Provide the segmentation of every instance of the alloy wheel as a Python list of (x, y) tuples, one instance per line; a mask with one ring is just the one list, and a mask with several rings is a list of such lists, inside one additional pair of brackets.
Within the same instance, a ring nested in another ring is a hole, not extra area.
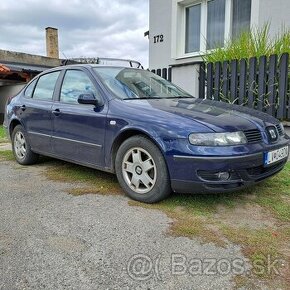
[(20, 131), (16, 133), (14, 139), (14, 147), (16, 156), (20, 159), (24, 159), (26, 155), (27, 150), (26, 149), (26, 141), (24, 136), (22, 132), (21, 133)]
[(149, 192), (154, 186), (156, 182), (157, 176), (157, 171), (155, 163), (152, 157), (147, 151), (142, 148), (136, 147), (137, 148), (132, 148), (128, 150), (123, 159), (122, 166), (122, 173), (125, 181), (130, 188), (137, 193), (141, 194), (145, 194)]

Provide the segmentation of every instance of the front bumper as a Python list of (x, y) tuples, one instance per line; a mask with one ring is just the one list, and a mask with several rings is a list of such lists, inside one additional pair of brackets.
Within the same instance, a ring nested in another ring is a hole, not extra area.
[[(178, 173), (174, 174), (176, 178), (171, 178), (171, 187), (174, 192), (183, 193), (219, 193), (239, 190), (243, 188), (257, 183), (281, 171), (287, 162), (287, 158), (277, 162), (269, 166), (264, 166), (264, 152), (258, 153), (239, 156), (225, 156), (215, 157), (193, 156), (189, 156), (173, 155), (173, 162)], [(214, 177), (219, 173), (217, 172), (227, 172), (230, 174), (230, 178), (225, 181)]]

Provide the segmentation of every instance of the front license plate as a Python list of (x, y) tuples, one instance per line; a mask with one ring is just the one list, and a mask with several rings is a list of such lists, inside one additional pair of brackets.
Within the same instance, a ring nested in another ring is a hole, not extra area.
[(265, 165), (269, 165), (276, 162), (281, 160), (287, 158), (288, 156), (289, 147), (287, 146), (280, 148), (276, 150), (275, 150), (265, 153)]

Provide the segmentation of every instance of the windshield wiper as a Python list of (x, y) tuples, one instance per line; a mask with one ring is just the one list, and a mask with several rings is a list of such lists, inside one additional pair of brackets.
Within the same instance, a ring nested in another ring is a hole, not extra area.
[(153, 96), (155, 97), (143, 97), (129, 98), (125, 98), (122, 100), (139, 100), (140, 98), (140, 100), (144, 99), (142, 100), (147, 99), (163, 99), (161, 97), (157, 97)]
[(176, 99), (185, 98), (195, 98), (193, 96), (181, 95), (177, 95), (179, 96), (175, 96), (165, 97), (165, 99), (175, 99), (178, 98)]
[(164, 97), (154, 96), (148, 97), (150, 96), (146, 97), (141, 97), (127, 98), (122, 99), (124, 100), (140, 100), (144, 99), (148, 100), (153, 99), (177, 99), (188, 98), (186, 99), (190, 98), (194, 98), (193, 96), (179, 95), (181, 96), (176, 96)]

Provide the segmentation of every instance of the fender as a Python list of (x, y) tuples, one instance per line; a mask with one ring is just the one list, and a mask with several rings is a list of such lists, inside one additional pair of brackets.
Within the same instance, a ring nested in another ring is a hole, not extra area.
[[(9, 135), (10, 139), (12, 138), (12, 134), (13, 130), (12, 131), (12, 126), (14, 122), (20, 123), (21, 126), (26, 130), (26, 129), (23, 123), (16, 114), (13, 114), (9, 120), (10, 120), (8, 126), (7, 124), (7, 128)], [(27, 135), (29, 138), (28, 134)]]
[(146, 128), (142, 126), (135, 126), (129, 125), (131, 126), (126, 126), (121, 129), (118, 134), (115, 138), (116, 139), (122, 134), (125, 132), (132, 131), (140, 131), (140, 133), (145, 135), (153, 141), (159, 148), (162, 152), (163, 154), (166, 149), (166, 146), (163, 139), (155, 131), (150, 128)]
[(106, 133), (106, 142), (107, 146), (105, 146), (105, 161), (106, 167), (112, 168), (110, 169), (114, 171), (114, 162), (115, 156), (119, 147), (123, 141), (130, 137), (135, 135), (142, 134), (148, 137), (159, 149), (165, 158), (165, 154), (167, 147), (167, 141), (171, 139), (171, 140), (176, 138), (169, 138), (169, 136), (160, 137), (151, 127), (146, 128), (142, 126), (130, 125), (128, 124), (120, 129), (115, 135), (110, 138)]

